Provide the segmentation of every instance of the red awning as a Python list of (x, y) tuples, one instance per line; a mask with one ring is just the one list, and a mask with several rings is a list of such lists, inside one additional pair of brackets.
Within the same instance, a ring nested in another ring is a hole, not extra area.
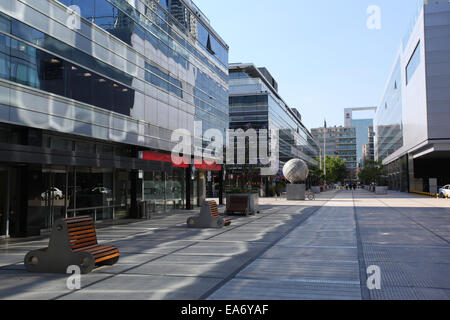
[[(190, 159), (183, 157), (176, 157), (172, 158), (172, 156), (168, 154), (161, 153), (149, 151), (143, 151), (143, 160), (157, 161), (162, 162), (172, 163), (173, 167), (185, 168), (189, 168)], [(213, 171), (222, 171), (222, 165), (215, 164), (209, 164), (204, 161), (199, 163), (195, 160), (195, 168), (200, 170)], [(179, 163), (181, 164), (175, 164), (175, 162)]]
[(201, 162), (203, 163), (195, 163), (195, 168), (200, 170), (213, 171), (221, 171), (222, 169), (222, 165), (215, 164), (209, 164), (204, 161)]
[(146, 160), (163, 162), (170, 163), (175, 167), (185, 168), (189, 168), (189, 165), (190, 161), (188, 158), (178, 157), (174, 157), (175, 161), (181, 163), (176, 165), (172, 159), (172, 156), (168, 154), (164, 154), (156, 152), (148, 151), (143, 151), (143, 159)]

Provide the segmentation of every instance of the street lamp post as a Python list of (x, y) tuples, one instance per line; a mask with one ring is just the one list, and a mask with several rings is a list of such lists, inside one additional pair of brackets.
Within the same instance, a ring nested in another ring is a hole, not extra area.
[(324, 140), (324, 185), (326, 185), (326, 180), (327, 176), (326, 169), (326, 134), (327, 128), (326, 119), (324, 122), (324, 136), (323, 134)]

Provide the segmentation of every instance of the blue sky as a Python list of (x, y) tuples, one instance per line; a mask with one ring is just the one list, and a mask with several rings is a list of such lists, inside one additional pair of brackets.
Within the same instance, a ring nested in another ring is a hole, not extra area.
[[(309, 128), (322, 126), (325, 116), (329, 125), (343, 125), (344, 117), (343, 109), (347, 107), (361, 107), (377, 105), (380, 99), (401, 41), (416, 14), (417, 0), (290, 0), (279, 1), (267, 0), (193, 0), (211, 21), (212, 26), (230, 46), (230, 62), (250, 62), (267, 67), (279, 84), (279, 92), (290, 107), (297, 107), (302, 114), (304, 124)], [(366, 11), (370, 5), (377, 5), (381, 10), (381, 30), (370, 30), (366, 24), (370, 16)], [(357, 118), (365, 118), (371, 114), (361, 113)]]

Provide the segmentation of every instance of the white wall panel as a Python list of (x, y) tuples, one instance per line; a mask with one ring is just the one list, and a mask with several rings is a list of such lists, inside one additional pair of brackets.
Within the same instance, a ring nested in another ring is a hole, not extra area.
[(426, 38), (426, 58), (428, 99), (429, 139), (450, 139), (450, 3), (443, 3), (441, 4), (435, 4), (426, 6), (425, 17), (426, 28), (425, 32)]

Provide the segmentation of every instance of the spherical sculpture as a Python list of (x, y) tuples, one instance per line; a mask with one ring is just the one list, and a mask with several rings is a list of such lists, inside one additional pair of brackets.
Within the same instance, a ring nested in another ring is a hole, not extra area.
[(309, 170), (307, 165), (303, 160), (299, 159), (292, 159), (285, 164), (283, 168), (283, 173), (286, 179), (292, 183), (293, 184), (295, 184), (305, 182), (309, 174)]

